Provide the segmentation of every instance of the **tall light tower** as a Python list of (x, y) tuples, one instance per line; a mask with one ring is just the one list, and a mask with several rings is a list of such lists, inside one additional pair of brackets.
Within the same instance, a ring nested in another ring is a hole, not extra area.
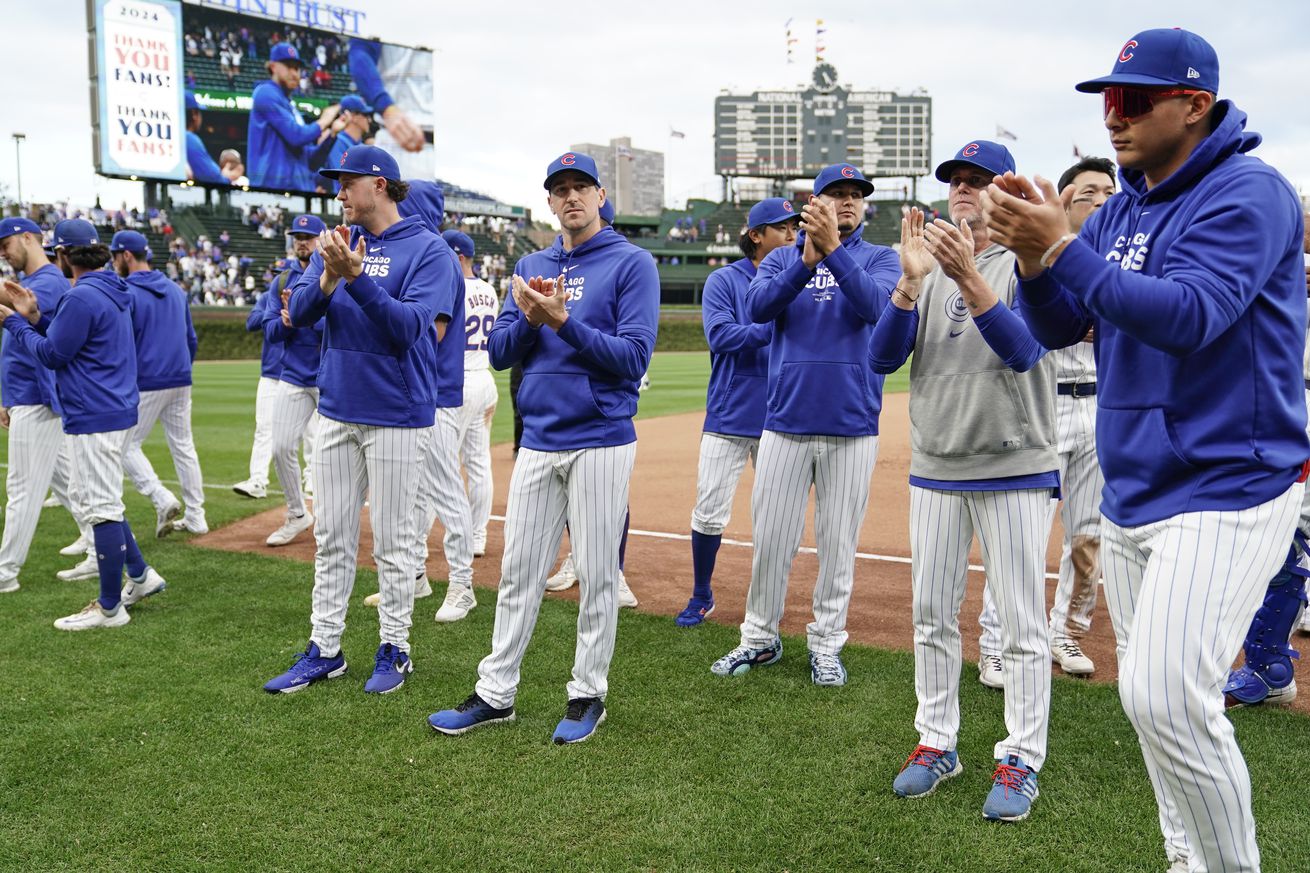
[(17, 197), (21, 214), (23, 198), (22, 198), (21, 175), (21, 156), (20, 152), (22, 143), (26, 138), (24, 133), (16, 132), (11, 135), (15, 143), (15, 149), (17, 173)]

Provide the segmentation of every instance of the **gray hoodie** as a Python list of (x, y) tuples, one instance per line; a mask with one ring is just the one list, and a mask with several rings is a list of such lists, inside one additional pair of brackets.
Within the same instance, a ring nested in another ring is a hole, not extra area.
[[(989, 479), (1038, 474), (1058, 469), (1054, 405), (1056, 374), (1053, 360), (1047, 355), (1026, 372), (1015, 372), (989, 346), (971, 317), (955, 282), (936, 267), (923, 282), (918, 303), (919, 318), (911, 368), (910, 412), (912, 444), (911, 476), (948, 481)], [(994, 243), (974, 258), (980, 274), (1008, 308), (1013, 303), (1016, 285), (1014, 254)]]

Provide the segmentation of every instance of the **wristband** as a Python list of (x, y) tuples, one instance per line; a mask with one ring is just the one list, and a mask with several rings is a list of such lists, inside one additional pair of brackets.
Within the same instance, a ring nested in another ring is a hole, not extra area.
[(1039, 265), (1044, 269), (1049, 267), (1048, 259), (1058, 250), (1064, 245), (1077, 237), (1072, 233), (1067, 233), (1062, 236), (1043, 253), (1039, 260)]
[(903, 298), (913, 305), (917, 305), (917, 295), (912, 297), (898, 284), (894, 287), (893, 296), (897, 293), (901, 294)]

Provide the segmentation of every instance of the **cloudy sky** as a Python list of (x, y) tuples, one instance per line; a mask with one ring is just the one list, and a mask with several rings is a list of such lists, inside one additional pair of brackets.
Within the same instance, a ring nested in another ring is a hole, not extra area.
[[(735, 93), (807, 83), (813, 64), (815, 18), (825, 21), (826, 56), (849, 86), (906, 91), (922, 86), (933, 98), (933, 159), (941, 162), (971, 138), (993, 138), (998, 124), (1019, 137), (1010, 145), (1022, 172), (1056, 175), (1071, 162), (1073, 144), (1090, 154), (1109, 153), (1098, 97), (1074, 93), (1074, 82), (1107, 73), (1124, 41), (1141, 28), (1179, 26), (1201, 33), (1217, 48), (1221, 64), (1221, 93), (1246, 111), (1265, 142), (1256, 154), (1282, 171), (1302, 193), (1310, 193), (1310, 46), (1310, 5), (1298, 0), (1249, 0), (1241, 4), (1127, 0), (1085, 3), (1020, 0), (1011, 4), (830, 2), (541, 3), (512, 0), (491, 3), (343, 0), (338, 4), (366, 11), (364, 31), (384, 39), (435, 49), (438, 176), (542, 212), (540, 180), (550, 159), (573, 143), (629, 135), (637, 147), (669, 151), (666, 195), (671, 203), (693, 196), (716, 197), (721, 187), (712, 166), (713, 101), (723, 88)], [(6, 70), (27, 72), (6, 84), (0, 134), (0, 181), (13, 196), (15, 165), (12, 132), (23, 131), (22, 178), (25, 199), (139, 203), (140, 185), (97, 178), (92, 168), (84, 0), (6, 2)], [(787, 65), (784, 29), (788, 18), (797, 37), (796, 63)], [(945, 196), (944, 187), (929, 178), (919, 190), (928, 200)], [(686, 139), (669, 140), (670, 127), (686, 133)]]

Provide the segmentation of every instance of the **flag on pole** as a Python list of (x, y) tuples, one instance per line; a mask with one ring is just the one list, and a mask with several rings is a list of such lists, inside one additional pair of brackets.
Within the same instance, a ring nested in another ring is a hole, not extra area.
[(1017, 136), (997, 123), (995, 136), (999, 139), (1008, 139), (1012, 141), (1017, 141)]
[(671, 127), (670, 128), (669, 136), (672, 138), (685, 139), (685, 133), (681, 132)]
[(786, 63), (790, 64), (794, 63), (793, 46), (798, 42), (798, 38), (793, 36), (791, 27), (793, 18), (788, 18), (785, 24), (786, 40)]
[(1073, 145), (1073, 155), (1076, 159), (1080, 159), (1084, 156), (1075, 142)]
[(823, 61), (823, 54), (826, 48), (823, 42), (823, 36), (826, 32), (823, 19), (816, 19), (815, 44), (815, 57), (816, 63)]

